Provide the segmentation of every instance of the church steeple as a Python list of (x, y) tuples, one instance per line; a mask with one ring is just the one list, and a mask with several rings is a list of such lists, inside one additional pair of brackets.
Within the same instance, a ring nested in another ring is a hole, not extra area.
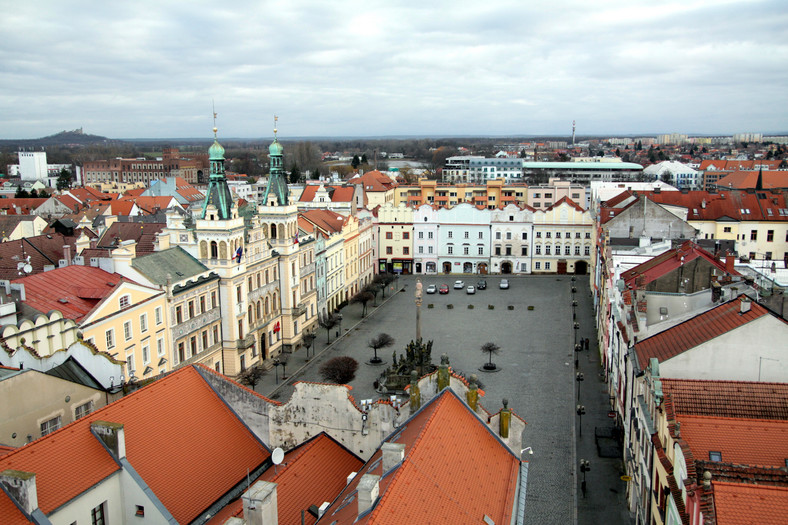
[[(267, 187), (264, 195), (262, 205), (272, 205), (284, 206), (288, 205), (288, 191), (286, 175), (283, 168), (283, 147), (278, 141), (276, 123), (279, 118), (275, 115), (274, 140), (269, 147), (269, 155), (270, 167)], [(276, 202), (273, 201), (275, 196)]]
[[(217, 219), (222, 220), (227, 220), (232, 218), (232, 214), (231, 209), (233, 205), (232, 195), (227, 184), (224, 162), (224, 148), (218, 143), (217, 134), (218, 129), (214, 126), (214, 142), (209, 149), (210, 176), (209, 185), (205, 200), (202, 208), (201, 219), (206, 219), (208, 205), (215, 206), (217, 213)], [(214, 113), (214, 122), (216, 117), (216, 113)]]

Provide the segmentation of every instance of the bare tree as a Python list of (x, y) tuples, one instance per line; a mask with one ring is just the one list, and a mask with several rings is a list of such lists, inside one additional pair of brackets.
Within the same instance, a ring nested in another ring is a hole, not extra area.
[(239, 374), (237, 379), (239, 383), (250, 388), (254, 390), (255, 387), (260, 381), (265, 374), (265, 370), (259, 366), (254, 366), (248, 368)]
[(338, 318), (335, 314), (331, 313), (324, 316), (319, 317), (318, 321), (320, 326), (326, 329), (327, 335), (327, 344), (330, 344), (330, 332), (332, 328), (338, 324)]
[(362, 317), (365, 317), (367, 308), (367, 303), (375, 298), (375, 297), (371, 292), (366, 290), (363, 290), (351, 298), (350, 303), (358, 303), (362, 304)]
[(492, 370), (496, 369), (496, 365), (492, 362), (492, 358), (493, 354), (497, 355), (499, 353), (500, 349), (499, 345), (491, 342), (487, 342), (480, 347), (481, 352), (489, 354), (489, 361), (484, 366), (485, 369)]
[(340, 356), (327, 360), (320, 368), (320, 373), (324, 380), (339, 384), (346, 384), (354, 379), (356, 370), (358, 369), (358, 362), (354, 359), (348, 356)]
[(316, 335), (313, 331), (304, 333), (302, 338), (303, 342), (306, 347), (307, 351), (307, 355), (306, 359), (309, 360), (309, 349), (313, 345)]
[(369, 341), (368, 346), (373, 349), (374, 353), (374, 357), (369, 361), (372, 363), (381, 363), (382, 359), (377, 356), (377, 350), (379, 349), (386, 348), (391, 346), (395, 343), (395, 339), (390, 335), (386, 333), (380, 333)]

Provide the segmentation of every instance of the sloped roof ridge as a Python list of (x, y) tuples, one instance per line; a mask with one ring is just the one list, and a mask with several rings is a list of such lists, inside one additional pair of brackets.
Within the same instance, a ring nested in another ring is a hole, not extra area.
[(198, 373), (207, 372), (221, 379), (225, 380), (267, 402), (277, 406), (280, 406), (284, 403), (273, 400), (241, 384), (209, 367), (202, 363), (195, 363), (189, 366), (191, 366), (197, 369)]

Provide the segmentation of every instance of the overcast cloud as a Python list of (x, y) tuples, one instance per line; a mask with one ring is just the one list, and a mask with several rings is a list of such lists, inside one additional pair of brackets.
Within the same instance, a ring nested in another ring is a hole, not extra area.
[(0, 21), (0, 137), (35, 138), (83, 126), (85, 132), (117, 138), (211, 136), (211, 100), (215, 101), (220, 137), (270, 137), (275, 113), (280, 116), (280, 136), (477, 135), (570, 134), (573, 118), (580, 134), (626, 134), (671, 132), (721, 134), (750, 131), (769, 133), (788, 130), (788, 2), (781, 0), (587, 1), (329, 1), (321, 0), (186, 2), (171, 0), (122, 2), (30, 0), (7, 6)]

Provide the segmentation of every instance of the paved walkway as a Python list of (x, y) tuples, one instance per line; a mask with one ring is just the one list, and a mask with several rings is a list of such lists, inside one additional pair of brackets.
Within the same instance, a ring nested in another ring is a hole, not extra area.
[[(476, 373), (484, 385), (483, 405), (490, 411), (500, 409), (503, 397), (509, 399), (509, 406), (528, 422), (523, 437), (523, 447), (532, 447), (534, 454), (524, 456), (530, 463), (526, 510), (526, 524), (631, 524), (623, 502), (625, 490), (618, 468), (620, 461), (597, 458), (593, 427), (611, 426), (613, 420), (607, 418), (608, 401), (605, 386), (598, 376), (599, 367), (596, 348), (580, 353), (578, 364), (586, 379), (580, 386), (580, 402), (586, 406), (581, 438), (575, 408), (577, 401), (573, 345), (572, 294), (570, 276), (553, 276), (510, 277), (511, 290), (498, 290), (499, 276), (487, 276), (488, 289), (469, 296), (463, 291), (452, 289), (448, 295), (424, 295), (421, 317), (423, 339), (433, 341), (433, 363), (439, 363), (441, 353), (448, 352), (453, 370), (467, 374)], [(282, 380), (283, 368), (267, 372), (255, 389), (273, 399), (285, 401), (291, 396), (294, 381), (323, 381), (318, 372), (320, 364), (337, 355), (349, 355), (361, 363), (355, 379), (350, 383), (356, 400), (379, 398), (372, 385), (391, 359), (392, 351), (402, 353), (407, 342), (415, 338), (414, 276), (400, 277), (397, 294), (387, 290), (385, 300), (378, 296), (377, 305), (368, 305), (366, 317), (361, 318), (361, 305), (350, 305), (343, 309), (342, 336), (336, 339), (337, 327), (333, 329), (329, 340), (325, 329), (318, 329), (313, 351), (315, 356), (307, 363), (304, 349), (288, 356), (287, 381)], [(595, 341), (592, 307), (586, 277), (579, 277), (576, 286), (578, 337)], [(394, 346), (377, 352), (385, 361), (384, 366), (372, 366), (366, 363), (373, 356), (367, 342), (382, 331), (396, 338)], [(492, 358), (500, 367), (499, 373), (486, 374), (477, 370), (488, 358), (478, 350), (488, 340), (501, 346), (500, 354)], [(424, 276), (423, 284), (451, 284), (458, 278), (475, 285), (478, 276)], [(582, 497), (579, 458), (590, 459), (591, 469), (586, 475), (586, 498)]]

